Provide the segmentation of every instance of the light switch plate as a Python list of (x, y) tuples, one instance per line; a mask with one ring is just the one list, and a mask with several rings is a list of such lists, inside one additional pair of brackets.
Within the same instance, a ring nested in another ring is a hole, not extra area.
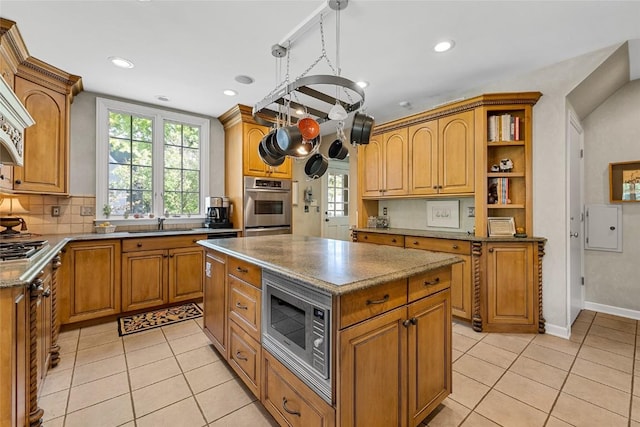
[(94, 207), (92, 206), (81, 206), (80, 216), (93, 216), (94, 214)]

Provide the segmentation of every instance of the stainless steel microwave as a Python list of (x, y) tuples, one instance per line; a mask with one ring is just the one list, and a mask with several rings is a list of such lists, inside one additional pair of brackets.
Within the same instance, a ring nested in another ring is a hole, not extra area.
[(271, 272), (264, 270), (262, 282), (263, 295), (262, 304), (262, 336), (263, 346), (302, 380), (331, 404), (331, 295), (323, 293), (318, 290)]

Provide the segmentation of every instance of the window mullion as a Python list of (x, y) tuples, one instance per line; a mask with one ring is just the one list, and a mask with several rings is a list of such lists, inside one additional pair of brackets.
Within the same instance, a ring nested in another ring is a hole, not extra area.
[(154, 119), (153, 157), (153, 187), (154, 213), (158, 216), (163, 215), (164, 211), (163, 185), (164, 163), (164, 120), (161, 114), (157, 114)]

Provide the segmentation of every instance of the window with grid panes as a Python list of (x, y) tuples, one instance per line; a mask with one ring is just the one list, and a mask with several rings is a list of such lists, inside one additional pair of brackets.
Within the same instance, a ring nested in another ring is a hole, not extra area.
[(337, 172), (329, 172), (327, 184), (328, 186), (328, 192), (327, 215), (330, 217), (348, 216), (349, 191), (348, 186), (348, 174)]
[(166, 215), (174, 217), (204, 216), (203, 200), (208, 188), (208, 167), (202, 160), (208, 158), (209, 121), (201, 118), (122, 102), (97, 98), (97, 179), (96, 198), (98, 207), (108, 205), (111, 209), (111, 218), (132, 216), (141, 217)]

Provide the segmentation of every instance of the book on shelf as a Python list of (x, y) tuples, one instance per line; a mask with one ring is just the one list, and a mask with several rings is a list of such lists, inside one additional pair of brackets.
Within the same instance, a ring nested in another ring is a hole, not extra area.
[(504, 114), (500, 115), (493, 115), (489, 116), (488, 125), (488, 142), (509, 141), (520, 141), (520, 135), (521, 121), (520, 117), (509, 115), (511, 114)]
[(489, 183), (488, 200), (489, 204), (497, 204), (501, 205), (510, 204), (511, 202), (509, 195), (510, 193), (509, 189), (510, 183), (510, 178), (501, 177), (499, 178), (492, 178)]

